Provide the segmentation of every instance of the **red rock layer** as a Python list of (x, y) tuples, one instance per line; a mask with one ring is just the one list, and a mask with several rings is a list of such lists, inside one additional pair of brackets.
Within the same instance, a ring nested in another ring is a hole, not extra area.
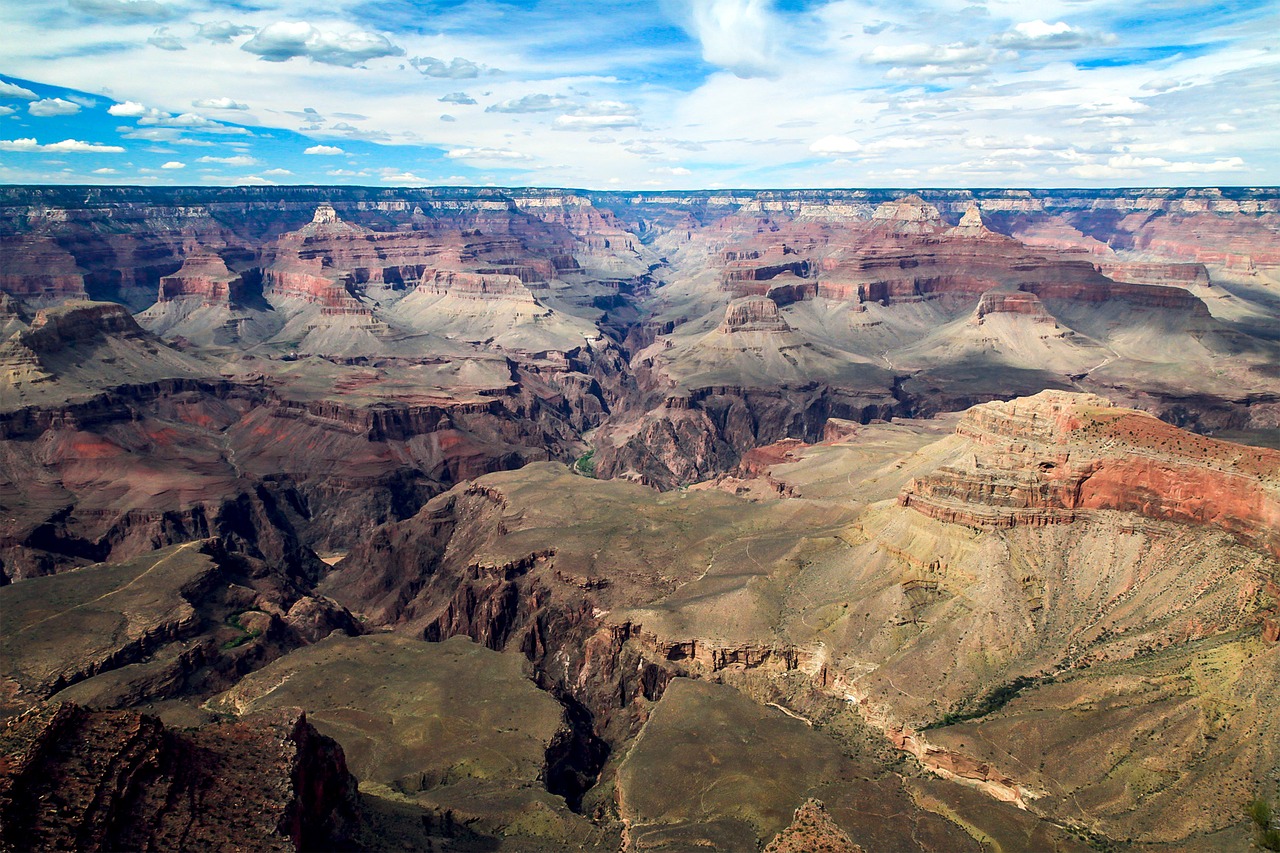
[(1045, 309), (1042, 302), (1035, 294), (1022, 291), (1002, 291), (992, 290), (982, 295), (975, 313), (976, 320), (980, 323), (987, 316), (993, 314), (1017, 314), (1031, 316), (1035, 322), (1056, 324), (1056, 320)]
[(84, 271), (78, 267), (72, 254), (47, 237), (31, 235), (0, 238), (0, 290), (19, 298), (66, 299), (87, 298), (84, 286)]
[(161, 277), (157, 301), (162, 303), (187, 298), (200, 299), (204, 305), (226, 305), (239, 301), (243, 295), (243, 279), (229, 270), (221, 257), (213, 252), (196, 252), (187, 256), (181, 268), (172, 275)]
[(1120, 262), (1105, 262), (1094, 265), (1097, 270), (1114, 281), (1126, 283), (1183, 287), (1211, 285), (1209, 274), (1204, 264), (1192, 263)]
[(969, 439), (972, 451), (963, 462), (941, 466), (932, 473), (909, 482), (898, 502), (939, 520), (989, 528), (1068, 523), (1091, 510), (1119, 510), (1155, 519), (1216, 527), (1280, 557), (1280, 451), (1234, 444), (1188, 433), (1141, 412), (1119, 408), (1095, 396), (1046, 391), (1029, 398), (971, 408), (957, 427), (957, 435)]

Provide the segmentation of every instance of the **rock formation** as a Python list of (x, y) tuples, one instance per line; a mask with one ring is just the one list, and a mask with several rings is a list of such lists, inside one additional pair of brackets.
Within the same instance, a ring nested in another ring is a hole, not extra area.
[(1218, 527), (1280, 557), (1280, 451), (1245, 447), (1183, 432), (1148, 415), (1116, 408), (1101, 398), (1045, 392), (1034, 397), (972, 409), (958, 425), (956, 435), (964, 440), (956, 461), (908, 484), (898, 501), (933, 518), (985, 527), (1070, 523), (1091, 510), (1120, 510), (1155, 519)]
[(98, 850), (178, 848), (301, 850), (327, 848), (343, 843), (356, 818), (356, 783), (347, 771), (341, 747), (316, 732), (296, 709), (185, 731), (172, 731), (155, 718), (130, 711), (90, 711), (75, 705), (58, 704), (10, 720), (0, 732), (0, 752), (7, 756), (0, 772), (0, 842), (6, 850), (61, 849)]

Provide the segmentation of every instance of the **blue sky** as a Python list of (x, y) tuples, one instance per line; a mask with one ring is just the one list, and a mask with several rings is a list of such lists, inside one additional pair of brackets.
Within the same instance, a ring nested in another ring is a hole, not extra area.
[(332, 0), (323, 6), (301, 0), (0, 0), (0, 182), (217, 185), (322, 183), (385, 186), (482, 184), (644, 189), (751, 187), (1277, 185), (1280, 180), (1280, 7), (1274, 0), (1218, 3), (1176, 0), (620, 0)]

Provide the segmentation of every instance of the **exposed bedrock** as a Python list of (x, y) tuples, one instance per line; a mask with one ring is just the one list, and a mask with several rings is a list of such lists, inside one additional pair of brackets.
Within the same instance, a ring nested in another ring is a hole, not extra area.
[(0, 772), (0, 846), (7, 850), (58, 849), (98, 850), (203, 848), (208, 849), (312, 850), (344, 845), (358, 815), (356, 780), (348, 773), (341, 746), (316, 732), (299, 710), (268, 712), (242, 720), (183, 731), (167, 728), (158, 719), (131, 711), (91, 711), (72, 704), (61, 704), (33, 711), (8, 723), (0, 732), (0, 750), (9, 758)]
[(836, 418), (862, 423), (906, 413), (904, 405), (886, 389), (884, 393), (851, 390), (825, 385), (796, 388), (745, 388), (724, 386), (703, 388), (667, 398), (663, 405), (643, 415), (637, 428), (603, 432), (596, 444), (595, 463), (599, 476), (632, 478), (660, 488), (670, 488), (731, 470), (748, 450), (790, 437), (811, 443), (821, 440), (827, 419)]
[(1154, 519), (1217, 527), (1280, 557), (1280, 451), (1243, 446), (1185, 432), (1144, 413), (1118, 408), (1099, 397), (1046, 392), (1033, 397), (978, 407), (968, 412), (957, 427), (959, 446), (956, 460), (907, 485), (898, 502), (940, 520), (987, 528), (1070, 523), (1095, 510), (1119, 510)]

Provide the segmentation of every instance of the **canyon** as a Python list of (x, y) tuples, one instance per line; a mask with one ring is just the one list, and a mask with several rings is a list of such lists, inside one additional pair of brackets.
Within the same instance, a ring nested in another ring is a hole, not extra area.
[(1250, 844), (1245, 803), (1280, 789), (1280, 301), (1280, 190), (1254, 189), (597, 192), (541, 189), (176, 188), (0, 186), (0, 767), (0, 849), (63, 846), (103, 849), (229, 842), (257, 849), (620, 850), (1233, 850)]

